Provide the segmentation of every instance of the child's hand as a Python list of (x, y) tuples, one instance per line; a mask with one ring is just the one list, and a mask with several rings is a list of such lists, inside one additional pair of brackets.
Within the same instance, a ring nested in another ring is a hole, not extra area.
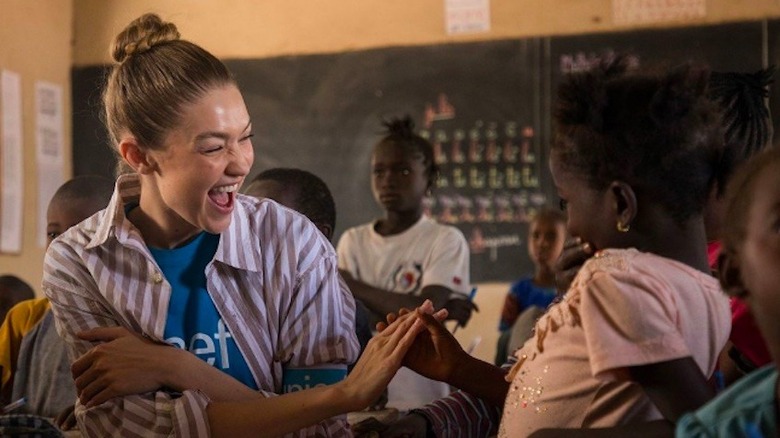
[(84, 331), (77, 335), (83, 340), (93, 342), (104, 342), (84, 354), (72, 364), (71, 369), (79, 398), (82, 404), (88, 407), (99, 405), (111, 398), (154, 391), (164, 386), (165, 358), (177, 348), (154, 343), (122, 327), (103, 327)]
[(568, 289), (579, 270), (587, 259), (593, 255), (593, 249), (591, 243), (583, 242), (578, 236), (567, 240), (554, 268), (556, 285), (559, 294), (565, 293)]
[(448, 310), (448, 314), (447, 320), (456, 320), (459, 326), (465, 327), (471, 316), (473, 311), (479, 311), (478, 307), (470, 300), (466, 298), (452, 298), (447, 301), (444, 307)]
[[(421, 312), (408, 312), (397, 317), (378, 334), (370, 340), (365, 350), (356, 364), (345, 380), (336, 384), (341, 386), (346, 394), (347, 399), (353, 401), (357, 409), (361, 410), (377, 399), (400, 367), (408, 350), (413, 344), (417, 335), (424, 330), (423, 323), (418, 319)], [(442, 316), (447, 316), (445, 311)], [(427, 301), (428, 307), (431, 303)]]

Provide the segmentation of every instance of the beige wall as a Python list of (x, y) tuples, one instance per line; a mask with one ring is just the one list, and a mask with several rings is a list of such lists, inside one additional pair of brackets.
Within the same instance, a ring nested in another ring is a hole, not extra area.
[(18, 254), (0, 254), (0, 274), (13, 273), (30, 283), (39, 294), (44, 248), (38, 247), (37, 224), (37, 181), (34, 120), (34, 89), (36, 81), (45, 81), (60, 85), (63, 90), (65, 155), (64, 174), (67, 179), (71, 174), (71, 127), (70, 72), (72, 57), (71, 45), (73, 4), (71, 0), (0, 0), (0, 69), (8, 69), (21, 75), (23, 107), (24, 188), (23, 199), (24, 211), (22, 253)]
[[(611, 9), (612, 0), (491, 0), (492, 31), (488, 33), (454, 37), (447, 36), (444, 27), (444, 0), (262, 0), (165, 0), (75, 0), (75, 65), (90, 65), (110, 62), (107, 47), (114, 35), (133, 18), (143, 13), (152, 11), (177, 24), (184, 37), (200, 44), (222, 58), (259, 58), (279, 55), (333, 52), (399, 45), (413, 45), (534, 36), (608, 31), (626, 29), (613, 25)], [(707, 17), (693, 21), (656, 24), (657, 26), (708, 24), (780, 16), (780, 3), (776, 0), (707, 0)]]

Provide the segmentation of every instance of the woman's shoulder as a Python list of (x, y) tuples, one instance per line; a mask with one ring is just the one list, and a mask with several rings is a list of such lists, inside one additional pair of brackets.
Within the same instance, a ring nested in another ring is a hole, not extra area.
[(236, 197), (238, 214), (234, 216), (236, 233), (243, 242), (249, 239), (256, 241), (265, 248), (272, 246), (304, 246), (310, 250), (312, 245), (322, 246), (327, 249), (330, 245), (325, 245), (321, 242), (328, 242), (317, 227), (305, 216), (270, 199), (258, 199), (250, 196), (240, 195)]

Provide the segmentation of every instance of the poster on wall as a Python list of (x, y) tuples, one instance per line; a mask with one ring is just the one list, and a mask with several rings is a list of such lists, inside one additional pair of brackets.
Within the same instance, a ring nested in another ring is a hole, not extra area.
[(38, 190), (37, 239), (39, 247), (45, 247), (47, 242), (46, 235), (47, 220), (46, 215), (49, 201), (63, 182), (64, 144), (62, 88), (58, 85), (45, 82), (36, 82), (35, 92), (36, 136), (36, 153), (38, 177)]
[(2, 191), (0, 191), (0, 253), (21, 253), (22, 239), (23, 187), (22, 114), (21, 79), (20, 74), (3, 69), (0, 73), (0, 148), (0, 178), (2, 182)]

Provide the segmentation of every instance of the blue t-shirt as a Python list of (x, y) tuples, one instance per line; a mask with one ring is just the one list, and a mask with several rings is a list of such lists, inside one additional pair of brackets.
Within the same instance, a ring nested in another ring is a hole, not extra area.
[[(556, 289), (553, 287), (546, 288), (535, 285), (531, 277), (524, 278), (512, 284), (510, 288), (509, 294), (513, 296), (519, 305), (521, 312), (529, 307), (534, 306), (546, 309), (556, 297)], [(511, 328), (514, 321), (506, 321), (502, 318), (499, 325), (500, 331), (505, 331)]]
[(685, 415), (678, 421), (675, 436), (683, 438), (696, 437), (729, 437), (766, 438), (778, 436), (776, 413), (777, 409), (776, 390), (778, 371), (774, 364), (770, 364), (743, 377), (714, 399), (696, 411)]
[(164, 333), (165, 341), (175, 346), (189, 351), (209, 364), (232, 376), (252, 389), (259, 389), (246, 363), (208, 293), (205, 271), (207, 265), (211, 262), (219, 244), (220, 235), (203, 232), (182, 247), (171, 249), (148, 248), (172, 289)]

